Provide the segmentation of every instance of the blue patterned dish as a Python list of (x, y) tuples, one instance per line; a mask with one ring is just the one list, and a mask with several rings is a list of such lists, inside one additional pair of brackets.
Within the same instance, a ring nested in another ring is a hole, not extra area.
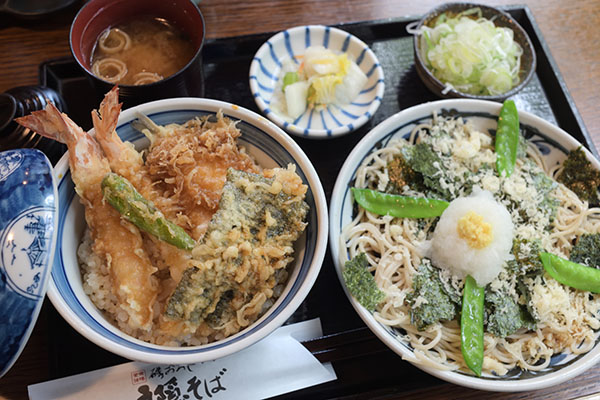
[(57, 234), (57, 247), (48, 294), (53, 304), (64, 318), (81, 334), (98, 345), (114, 353), (133, 360), (164, 364), (187, 364), (216, 359), (240, 350), (263, 338), (286, 321), (305, 298), (317, 277), (325, 254), (328, 228), (327, 208), (324, 192), (316, 171), (302, 150), (290, 137), (269, 121), (253, 112), (231, 104), (214, 100), (194, 98), (179, 98), (156, 101), (131, 108), (121, 114), (116, 131), (123, 139), (134, 143), (139, 148), (147, 147), (148, 140), (129, 124), (141, 113), (159, 124), (182, 123), (199, 116), (214, 115), (220, 110), (229, 118), (239, 121), (237, 125), (243, 135), (237, 140), (260, 165), (267, 168), (282, 166), (292, 163), (296, 165), (296, 171), (308, 187), (306, 200), (310, 207), (305, 233), (296, 242), (295, 256), (287, 286), (275, 303), (259, 320), (237, 334), (222, 340), (200, 346), (180, 347), (170, 347), (151, 344), (136, 339), (122, 332), (105, 318), (84, 292), (77, 256), (77, 252), (85, 227), (84, 209), (75, 193), (68, 165), (68, 153), (58, 162), (55, 169), (60, 203), (60, 217)]
[[(558, 384), (576, 376), (593, 366), (600, 360), (600, 333), (596, 332), (596, 346), (588, 353), (576, 355), (567, 352), (555, 355), (546, 369), (539, 371), (523, 371), (518, 368), (511, 369), (506, 376), (499, 376), (488, 374), (478, 377), (457, 371), (444, 371), (419, 364), (412, 348), (404, 338), (403, 332), (379, 323), (370, 312), (360, 305), (348, 291), (341, 275), (341, 267), (349, 257), (340, 237), (343, 227), (349, 224), (353, 215), (353, 202), (350, 189), (356, 177), (356, 170), (368, 154), (377, 148), (387, 145), (391, 139), (403, 137), (407, 140), (413, 128), (420, 124), (430, 122), (434, 113), (466, 118), (479, 132), (495, 131), (501, 103), (481, 100), (461, 99), (437, 101), (423, 104), (401, 111), (381, 123), (368, 133), (356, 146), (347, 158), (339, 173), (331, 198), (330, 209), (330, 245), (339, 279), (351, 303), (359, 315), (371, 330), (389, 347), (404, 359), (434, 376), (452, 383), (482, 390), (509, 392), (535, 390)], [(568, 152), (582, 145), (562, 130), (538, 117), (526, 112), (519, 112), (521, 129), (526, 137), (535, 143), (543, 157), (545, 165), (555, 165), (565, 159)], [(589, 151), (584, 150), (596, 169), (600, 169), (600, 164)]]
[[(258, 106), (263, 113), (280, 127), (295, 135), (311, 138), (328, 138), (351, 132), (366, 123), (373, 115), (380, 105), (384, 91), (384, 74), (377, 58), (371, 49), (361, 40), (342, 30), (326, 26), (312, 25), (295, 27), (276, 34), (260, 47), (251, 64), (250, 71), (250, 89)], [(321, 110), (307, 109), (301, 116), (294, 120), (275, 111), (273, 107), (274, 92), (281, 77), (283, 61), (288, 58), (299, 64), (298, 57), (304, 54), (305, 50), (311, 46), (322, 46), (338, 53), (347, 53), (367, 76), (368, 80), (358, 97), (346, 106), (332, 104)]]
[(25, 345), (34, 326), (44, 298), (50, 271), (50, 262), (53, 258), (57, 220), (57, 191), (50, 163), (43, 153), (34, 149), (17, 149), (0, 153), (0, 308), (0, 377), (5, 374), (17, 359)]

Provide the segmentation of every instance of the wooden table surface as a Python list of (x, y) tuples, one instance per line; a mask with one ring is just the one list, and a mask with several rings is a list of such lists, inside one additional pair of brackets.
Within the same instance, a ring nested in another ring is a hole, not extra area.
[[(530, 9), (558, 66), (570, 93), (597, 148), (600, 148), (600, 113), (597, 93), (600, 81), (600, 0), (565, 1), (561, 0), (530, 0), (524, 1), (494, 0), (484, 2), (490, 5), (526, 4)], [(205, 18), (208, 38), (219, 38), (281, 30), (295, 25), (314, 24), (333, 24), (418, 15), (443, 2), (431, 0), (410, 1), (404, 0), (258, 0), (249, 1), (229, 0), (203, 0), (199, 4)], [(83, 2), (77, 2), (65, 10), (40, 18), (27, 20), (0, 13), (0, 93), (20, 85), (37, 84), (39, 64), (47, 59), (69, 55), (68, 33), (71, 21)], [(488, 393), (446, 384), (409, 393), (397, 394), (394, 398), (436, 399), (457, 398), (472, 399), (571, 399), (583, 397), (600, 391), (600, 370), (593, 368), (570, 382), (545, 390), (515, 394)], [(0, 381), (0, 399), (27, 399), (27, 385), (48, 380), (48, 351), (47, 322), (43, 311), (24, 352), (10, 371)], [(47, 300), (43, 310), (53, 306)]]

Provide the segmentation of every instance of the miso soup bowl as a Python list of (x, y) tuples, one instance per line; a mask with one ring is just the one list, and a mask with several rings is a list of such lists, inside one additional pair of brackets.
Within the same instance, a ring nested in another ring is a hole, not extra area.
[(148, 15), (160, 18), (164, 18), (185, 34), (191, 40), (195, 50), (194, 54), (187, 64), (174, 74), (159, 81), (142, 85), (120, 85), (120, 100), (126, 108), (153, 100), (175, 97), (202, 97), (204, 93), (204, 88), (202, 62), (202, 50), (205, 33), (204, 19), (201, 12), (194, 2), (187, 0), (91, 0), (84, 5), (78, 13), (72, 23), (70, 33), (70, 45), (73, 56), (89, 78), (97, 93), (99, 99), (114, 86), (114, 83), (102, 79), (92, 74), (91, 59), (95, 45), (102, 32), (111, 27), (137, 16)]
[(238, 121), (237, 126), (242, 134), (237, 142), (262, 166), (266, 168), (295, 164), (297, 173), (308, 187), (305, 200), (310, 207), (305, 231), (295, 243), (294, 259), (289, 265), (289, 279), (281, 295), (259, 319), (238, 333), (227, 338), (200, 346), (172, 347), (151, 344), (137, 339), (121, 331), (108, 320), (85, 293), (77, 257), (77, 250), (86, 226), (83, 207), (75, 191), (69, 170), (68, 153), (64, 155), (54, 168), (58, 189), (59, 218), (56, 241), (56, 249), (48, 291), (49, 298), (62, 317), (78, 332), (93, 343), (127, 359), (157, 364), (187, 364), (217, 359), (241, 350), (259, 341), (284, 323), (296, 310), (307, 296), (317, 277), (326, 251), (328, 232), (327, 206), (323, 188), (316, 172), (310, 161), (301, 149), (290, 137), (274, 124), (253, 112), (229, 103), (214, 100), (193, 98), (166, 99), (139, 105), (124, 111), (120, 117), (116, 130), (120, 137), (135, 144), (138, 149), (148, 146), (147, 139), (130, 125), (142, 113), (158, 124), (183, 123), (194, 118), (206, 115), (214, 115), (221, 110), (225, 116)]

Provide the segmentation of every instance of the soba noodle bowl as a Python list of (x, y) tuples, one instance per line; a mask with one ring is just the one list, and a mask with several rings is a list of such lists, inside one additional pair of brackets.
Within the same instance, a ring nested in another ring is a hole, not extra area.
[[(357, 170), (354, 186), (416, 197), (435, 197), (450, 201), (461, 196), (470, 196), (476, 189), (491, 192), (495, 200), (509, 211), (514, 227), (512, 258), (506, 261), (499, 276), (486, 286), (486, 325), (483, 373), (504, 375), (516, 367), (526, 370), (537, 371), (547, 368), (553, 355), (565, 352), (580, 354), (593, 349), (600, 326), (600, 295), (577, 290), (560, 284), (534, 265), (540, 250), (567, 258), (577, 238), (583, 234), (600, 232), (600, 208), (591, 208), (567, 187), (554, 179), (561, 170), (561, 165), (547, 165), (537, 147), (530, 143), (520, 148), (527, 149), (519, 156), (515, 170), (509, 178), (499, 177), (494, 167), (496, 159), (491, 135), (477, 131), (461, 119), (446, 118), (433, 115), (432, 124), (415, 128), (409, 140), (395, 139), (367, 156)], [(373, 214), (357, 206), (353, 219), (342, 231), (341, 239), (350, 259), (365, 252), (377, 285), (386, 295), (374, 312), (374, 318), (384, 325), (398, 329), (406, 343), (412, 347), (419, 364), (442, 370), (459, 370), (470, 373), (463, 360), (458, 311), (453, 318), (417, 327), (419, 307), (428, 301), (419, 294), (416, 285), (426, 269), (440, 284), (448, 298), (461, 299), (464, 280), (434, 265), (430, 257), (430, 243), (439, 218), (419, 219), (405, 219)], [(401, 156), (408, 158), (416, 143), (426, 144), (439, 158), (436, 173), (429, 177), (439, 187), (435, 191), (427, 187), (419, 189), (394, 182), (389, 163)], [(494, 324), (494, 316), (511, 307), (528, 316), (516, 330), (504, 331)]]

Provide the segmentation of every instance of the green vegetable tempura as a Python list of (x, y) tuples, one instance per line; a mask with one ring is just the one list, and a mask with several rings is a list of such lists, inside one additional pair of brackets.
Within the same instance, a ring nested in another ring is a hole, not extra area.
[(509, 294), (500, 292), (495, 292), (487, 289), (485, 295), (486, 317), (486, 330), (498, 337), (503, 338), (517, 332), (520, 328), (535, 329), (535, 322), (529, 313), (520, 307)]
[(102, 182), (102, 191), (105, 199), (126, 219), (144, 231), (149, 233), (164, 241), (184, 250), (192, 250), (196, 244), (195, 240), (187, 234), (183, 228), (166, 219), (162, 212), (155, 207), (153, 203), (143, 197), (133, 186), (128, 180), (121, 176), (114, 173), (108, 173), (104, 178)]
[(452, 195), (447, 188), (441, 185), (439, 177), (445, 176), (444, 165), (440, 156), (432, 149), (431, 145), (422, 142), (415, 145), (404, 149), (403, 154), (411, 168), (422, 176), (423, 181), (426, 188), (427, 196), (447, 200), (452, 199)]
[(597, 268), (600, 267), (600, 236), (599, 232), (594, 234), (586, 234), (581, 236), (575, 246), (572, 248), (569, 259), (573, 262), (578, 263)]
[(347, 287), (350, 292), (363, 307), (372, 312), (374, 311), (377, 305), (385, 299), (385, 293), (378, 288), (374, 278), (367, 268), (368, 262), (365, 254), (361, 253), (351, 260), (346, 262), (342, 274)]
[(598, 195), (598, 188), (600, 185), (600, 171), (596, 170), (586, 156), (581, 147), (570, 152), (563, 165), (563, 170), (557, 178), (558, 181), (564, 184), (582, 199), (593, 205), (597, 205), (600, 203)]
[(408, 296), (408, 300), (411, 305), (411, 322), (420, 330), (424, 330), (430, 325), (440, 321), (445, 321), (454, 319), (456, 315), (456, 307), (450, 296), (444, 289), (444, 287), (439, 277), (439, 270), (431, 265), (429, 259), (424, 259), (413, 279), (413, 292)]

